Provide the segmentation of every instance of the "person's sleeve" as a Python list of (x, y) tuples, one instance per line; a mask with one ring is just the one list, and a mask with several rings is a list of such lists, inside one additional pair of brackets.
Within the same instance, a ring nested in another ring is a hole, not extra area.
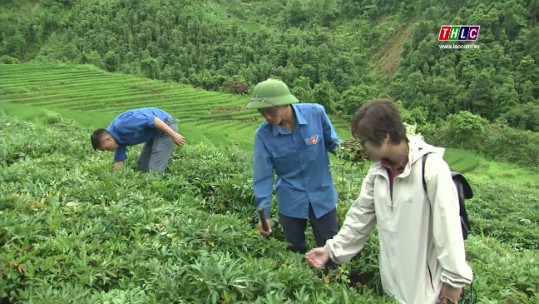
[(114, 154), (114, 160), (115, 162), (119, 162), (124, 161), (127, 157), (127, 150), (125, 145), (119, 145)]
[(344, 263), (349, 261), (362, 250), (366, 242), (376, 223), (375, 209), (374, 207), (373, 184), (374, 176), (369, 173), (363, 181), (360, 195), (352, 205), (347, 214), (343, 225), (337, 235), (327, 241), (325, 246), (327, 249), (332, 260), (337, 263)]
[(337, 134), (335, 129), (325, 111), (323, 107), (321, 106), (320, 105), (321, 111), (321, 117), (323, 130), (326, 149), (328, 151), (335, 154), (335, 151), (337, 147), (338, 147), (340, 143), (340, 139)]
[(140, 114), (139, 118), (141, 122), (142, 126), (146, 126), (152, 128), (156, 128), (155, 123), (155, 118), (156, 118), (164, 122), (165, 121), (158, 116), (153, 114), (146, 114), (142, 113), (144, 114)]
[(270, 155), (259, 135), (255, 135), (254, 155), (253, 184), (254, 194), (257, 208), (263, 208), (266, 216), (269, 220), (270, 216), (270, 210), (272, 199), (274, 176), (274, 169), (270, 157)]
[(450, 170), (447, 164), (440, 155), (434, 154), (430, 154), (425, 165), (425, 181), (427, 185), (427, 192), (431, 206), (432, 213), (433, 235), (436, 250), (437, 258), (442, 268), (441, 281), (450, 285), (456, 288), (461, 288), (465, 285), (471, 283), (473, 278), (473, 273), (466, 261), (464, 242), (462, 235), (460, 221), (458, 197), (456, 187), (452, 179)]

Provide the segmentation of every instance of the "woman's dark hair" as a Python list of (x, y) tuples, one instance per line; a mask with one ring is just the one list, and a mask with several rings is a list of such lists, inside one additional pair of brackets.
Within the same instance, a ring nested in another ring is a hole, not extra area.
[(352, 135), (357, 139), (363, 141), (367, 140), (378, 146), (381, 146), (388, 133), (390, 137), (390, 141), (394, 144), (398, 144), (403, 140), (407, 140), (406, 134), (406, 130), (403, 124), (398, 107), (394, 102), (388, 99), (374, 99), (365, 104), (359, 109), (356, 112), (351, 122)]
[(91, 136), (91, 141), (93, 149), (95, 150), (99, 149), (101, 145), (101, 141), (104, 135), (108, 134), (108, 132), (106, 129), (102, 128), (101, 128), (94, 131)]

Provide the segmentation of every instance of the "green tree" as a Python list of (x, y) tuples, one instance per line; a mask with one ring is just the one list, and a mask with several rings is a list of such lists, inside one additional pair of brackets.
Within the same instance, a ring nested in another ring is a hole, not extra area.
[(92, 50), (89, 54), (85, 55), (87, 54), (84, 55), (85, 59), (85, 63), (89, 63), (101, 68), (104, 68), (104, 64), (102, 59), (98, 52), (94, 50)]
[(337, 4), (335, 0), (315, 0), (319, 3), (317, 3), (318, 8), (317, 12), (319, 15), (320, 22), (322, 26), (329, 27), (339, 14), (339, 10)]
[(336, 111), (341, 114), (348, 115), (352, 115), (364, 104), (375, 97), (376, 97), (374, 91), (371, 86), (360, 84), (361, 85), (354, 86), (343, 92), (341, 95), (340, 101), (336, 107)]
[(293, 26), (301, 26), (309, 20), (309, 10), (305, 6), (304, 1), (300, 0), (292, 0), (287, 6), (286, 10), (284, 11), (285, 15), (284, 19), (285, 21), (286, 27)]
[(539, 131), (539, 105), (531, 103), (524, 104), (520, 104), (515, 106), (501, 117), (507, 122), (509, 126), (520, 129), (528, 130), (532, 131), (537, 132)]
[(518, 34), (520, 30), (520, 25), (519, 25), (514, 13), (513, 13), (511, 8), (507, 8), (509, 9), (505, 11), (505, 13), (503, 17), (503, 21), (504, 31), (508, 40), (510, 41), (514, 41), (518, 35)]
[(118, 67), (119, 67), (120, 57), (113, 51), (109, 51), (105, 54), (104, 63), (104, 68), (108, 71), (113, 72), (117, 71)]
[(424, 92), (425, 81), (422, 73), (418, 72), (413, 73), (409, 74), (405, 81), (401, 82), (399, 86), (394, 87), (393, 95), (404, 102), (405, 106), (414, 107), (419, 105), (417, 94), (419, 92)]
[(477, 139), (481, 139), (485, 131), (484, 126), (486, 123), (485, 119), (479, 116), (466, 111), (461, 111), (456, 114), (452, 114), (447, 117), (446, 125), (450, 138), (454, 141), (460, 143), (460, 147), (463, 148), (467, 147), (472, 148), (478, 146)]
[(493, 90), (495, 85), (491, 78), (495, 73), (491, 70), (489, 71), (483, 71), (477, 75), (477, 77), (471, 82), (468, 93), (471, 107), (471, 112), (476, 113), (480, 115), (488, 118), (493, 119), (498, 115), (498, 111), (493, 105), (494, 98), (493, 97)]
[(0, 56), (0, 63), (5, 64), (18, 64), (19, 62), (20, 61), (16, 58), (12, 57), (8, 55), (4, 55)]
[(494, 95), (497, 100), (495, 101), (496, 107), (498, 113), (497, 116), (501, 113), (505, 113), (513, 108), (518, 105), (519, 101), (519, 97), (515, 87), (516, 85), (513, 76), (509, 75), (501, 85), (495, 87), (493, 96)]
[(313, 89), (313, 97), (314, 101), (324, 106), (329, 114), (333, 112), (333, 103), (339, 98), (339, 94), (327, 80), (325, 80), (320, 83), (316, 84)]
[(17, 31), (15, 34), (8, 38), (4, 49), (5, 49), (6, 54), (20, 59), (23, 60), (25, 59), (25, 55), (27, 51), (27, 43), (25, 38), (21, 33)]
[(140, 69), (145, 78), (146, 77), (153, 79), (159, 79), (160, 71), (159, 65), (156, 59), (148, 55), (146, 58), (140, 61)]
[(518, 86), (519, 95), (520, 103), (524, 103), (531, 102), (536, 100), (533, 95), (535, 95), (533, 91), (535, 86), (534, 86), (530, 80), (528, 80)]
[(290, 90), (291, 88), (291, 93), (295, 95), (300, 101), (313, 101), (313, 91), (311, 86), (311, 82), (309, 78), (304, 76), (300, 76), (293, 80)]

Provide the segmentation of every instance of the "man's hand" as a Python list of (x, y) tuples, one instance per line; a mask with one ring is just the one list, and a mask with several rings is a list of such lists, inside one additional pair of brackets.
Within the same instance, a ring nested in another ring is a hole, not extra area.
[(272, 232), (271, 221), (268, 219), (266, 219), (266, 222), (268, 230), (264, 230), (262, 224), (262, 223), (259, 219), (258, 225), (258, 229), (261, 235), (262, 235), (265, 237), (269, 237), (269, 236)]
[(155, 115), (154, 120), (154, 124), (157, 129), (165, 133), (170, 136), (173, 141), (176, 145), (183, 145), (185, 142), (185, 137), (180, 134), (176, 132), (171, 128), (164, 122), (157, 117)]
[(183, 145), (185, 142), (185, 137), (178, 133), (174, 132), (170, 137), (172, 138), (173, 142), (177, 145)]
[(319, 247), (313, 249), (306, 253), (305, 257), (306, 257), (308, 263), (313, 267), (318, 268), (322, 268), (330, 258), (328, 250), (324, 247)]
[(452, 303), (447, 300), (451, 300), (453, 304), (454, 303), (456, 304), (460, 298), (460, 297), (462, 293), (462, 288), (456, 288), (446, 283), (443, 283), (442, 289), (439, 296), (437, 303), (447, 303), (445, 304)]

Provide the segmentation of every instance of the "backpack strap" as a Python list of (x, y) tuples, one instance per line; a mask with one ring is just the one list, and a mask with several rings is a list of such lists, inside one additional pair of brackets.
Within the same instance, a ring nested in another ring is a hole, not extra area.
[(430, 152), (425, 154), (424, 154), (422, 158), (422, 182), (424, 190), (428, 193), (427, 191), (427, 187), (425, 179), (425, 166), (427, 157)]

